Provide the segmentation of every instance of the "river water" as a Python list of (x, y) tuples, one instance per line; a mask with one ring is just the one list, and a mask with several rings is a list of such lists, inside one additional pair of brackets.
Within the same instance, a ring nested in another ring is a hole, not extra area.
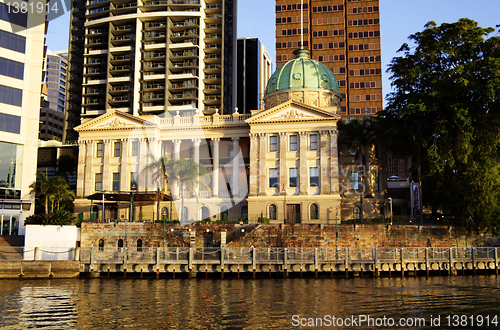
[(419, 325), (418, 329), (443, 329), (455, 325), (463, 329), (477, 328), (481, 320), (483, 329), (500, 327), (500, 277), (490, 276), (455, 276), (451, 277), (410, 278), (288, 279), (159, 279), (84, 279), (62, 280), (0, 280), (0, 329), (260, 329), (295, 329), (302, 324), (308, 329), (325, 328), (335, 328), (331, 324), (340, 325), (336, 329), (375, 329), (386, 324), (388, 328), (410, 328), (408, 324)]

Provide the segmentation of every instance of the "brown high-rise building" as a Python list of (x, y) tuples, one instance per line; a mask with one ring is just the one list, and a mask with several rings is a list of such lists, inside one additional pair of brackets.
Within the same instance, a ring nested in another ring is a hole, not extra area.
[[(311, 58), (323, 63), (333, 71), (339, 83), (342, 99), (341, 107), (343, 115), (362, 115), (367, 113), (372, 114), (382, 110), (383, 99), (382, 90), (379, 4), (379, 0), (304, 0), (302, 5), (300, 0), (276, 0), (276, 62), (278, 67), (287, 61), (294, 58), (293, 51), (301, 46), (301, 26), (303, 26), (303, 46), (311, 51)], [(301, 18), (301, 8), (303, 15), (303, 24)]]

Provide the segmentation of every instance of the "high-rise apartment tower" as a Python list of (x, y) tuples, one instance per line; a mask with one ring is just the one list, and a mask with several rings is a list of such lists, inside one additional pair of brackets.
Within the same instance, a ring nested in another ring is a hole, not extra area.
[[(196, 114), (230, 113), (234, 111), (236, 95), (233, 87), (235, 79), (234, 63), (236, 54), (236, 0), (74, 0), (72, 7), (72, 22), (70, 38), (70, 95), (70, 104), (68, 116), (88, 118), (99, 116), (115, 109), (134, 115), (171, 115), (190, 116)], [(68, 125), (71, 134), (72, 125)], [(78, 87), (80, 81), (83, 87)]]
[(45, 52), (44, 41), (46, 30), (45, 12), (40, 13), (27, 10), (15, 10), (13, 4), (3, 0), (0, 4), (0, 177), (0, 235), (24, 235), (24, 219), (34, 213), (34, 198), (30, 192), (30, 186), (36, 179), (36, 161), (37, 150), (43, 61)]
[[(381, 110), (383, 102), (382, 90), (379, 4), (379, 0), (303, 0), (276, 0), (276, 62), (278, 66), (294, 58), (293, 51), (301, 46), (301, 40), (303, 40), (303, 47), (311, 51), (311, 58), (320, 61), (332, 70), (338, 80), (342, 98), (341, 107), (342, 115), (356, 115), (373, 114)], [(301, 11), (303, 16), (301, 20)]]

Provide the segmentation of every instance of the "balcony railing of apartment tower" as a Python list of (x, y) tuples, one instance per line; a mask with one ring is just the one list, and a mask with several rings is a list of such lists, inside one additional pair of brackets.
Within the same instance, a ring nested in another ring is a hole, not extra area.
[(181, 83), (173, 83), (171, 86), (171, 88), (175, 89), (184, 88), (196, 88), (197, 86), (197, 85), (196, 81), (185, 81)]
[(116, 36), (111, 38), (111, 41), (128, 41), (133, 39), (133, 36), (131, 35), (119, 35), (121, 36)]
[(180, 62), (174, 63), (169, 67), (174, 68), (193, 67), (197, 66), (197, 62), (193, 61), (186, 61), (184, 62)]
[(173, 27), (180, 27), (197, 26), (198, 24), (198, 23), (196, 19), (190, 19), (185, 21), (175, 22), (173, 23)]
[(115, 66), (110, 69), (110, 71), (126, 71), (124, 70), (128, 71), (132, 68), (131, 67), (130, 65), (124, 65), (120, 66)]
[(153, 89), (163, 89), (165, 88), (165, 84), (159, 83), (143, 83), (142, 88), (144, 89), (142, 90)]
[(190, 43), (194, 45), (198, 45), (198, 39), (194, 39), (190, 38), (191, 39), (186, 39), (179, 41), (174, 41), (170, 44), (180, 45), (184, 44), (188, 44)]
[(207, 4), (206, 9), (222, 9), (223, 5), (222, 7), (222, 4), (210, 4), (212, 5), (208, 5)]
[(105, 29), (89, 29), (87, 34), (100, 34), (107, 33), (107, 30)]
[(104, 93), (105, 90), (101, 88), (87, 88), (85, 92), (82, 94), (86, 95), (95, 94), (99, 94)]
[(86, 64), (98, 64), (106, 62), (104, 60), (99, 58), (100, 59), (96, 59), (90, 58), (88, 59)]
[(102, 13), (108, 12), (111, 9), (108, 7), (102, 7), (104, 8), (100, 8), (92, 9), (88, 10), (87, 15), (92, 15)]
[(161, 62), (145, 62), (143, 66), (143, 69), (148, 69), (161, 68), (165, 68), (165, 63)]
[(114, 86), (108, 90), (111, 92), (122, 92), (129, 91), (130, 89), (130, 87), (128, 86)]
[(166, 53), (160, 52), (145, 52), (144, 55), (144, 59), (164, 58), (166, 55)]
[(147, 28), (151, 28), (166, 27), (166, 22), (160, 21), (147, 21), (149, 22), (145, 22), (144, 27)]
[(205, 19), (210, 19), (210, 20), (214, 19), (218, 20), (223, 18), (223, 15), (221, 14), (208, 14), (210, 15), (206, 15)]
[(116, 10), (121, 9), (125, 9), (130, 8), (137, 7), (137, 2), (132, 2), (128, 3), (125, 3), (116, 5), (112, 5), (111, 8), (112, 9)]
[(222, 37), (222, 35), (220, 34), (206, 34), (205, 37), (205, 39), (221, 39)]
[(111, 102), (123, 102), (128, 101), (130, 100), (129, 96), (117, 96), (119, 97), (115, 97), (111, 98)]
[(177, 58), (186, 57), (193, 57), (197, 56), (197, 51), (195, 50), (191, 51), (175, 52), (172, 53), (171, 57)]
[(164, 99), (165, 94), (158, 94), (152, 93), (154, 94), (149, 93), (145, 94), (143, 94), (143, 100), (155, 100)]
[(206, 30), (211, 29), (222, 29), (222, 24), (208, 24), (205, 27), (205, 29), (208, 29)]
[(197, 0), (159, 0), (155, 1), (148, 1), (144, 2), (145, 7), (146, 6), (163, 5), (199, 5), (201, 1)]
[(145, 32), (144, 37), (147, 38), (165, 38), (166, 36), (166, 32), (160, 31), (162, 32), (154, 31), (147, 31), (149, 32)]
[(170, 98), (168, 99), (179, 99), (192, 98), (196, 98), (196, 93), (194, 92), (184, 92), (186, 93), (171, 94)]
[(104, 2), (108, 2), (111, 0), (89, 0), (91, 1), (87, 1), (87, 6), (88, 6)]
[(112, 29), (112, 31), (120, 31), (129, 30), (133, 29), (133, 26), (128, 24), (129, 25), (124, 25), (114, 26)]
[(181, 37), (194, 36), (198, 36), (199, 34), (197, 29), (190, 29), (188, 30), (187, 30), (179, 32), (175, 32), (170, 35), (172, 37)]

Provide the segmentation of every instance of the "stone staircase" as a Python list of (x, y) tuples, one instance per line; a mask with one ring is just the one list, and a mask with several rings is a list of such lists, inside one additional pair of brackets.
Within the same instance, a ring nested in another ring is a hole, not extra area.
[(24, 240), (25, 236), (16, 236), (0, 235), (0, 261), (5, 260), (22, 260), (23, 256)]

